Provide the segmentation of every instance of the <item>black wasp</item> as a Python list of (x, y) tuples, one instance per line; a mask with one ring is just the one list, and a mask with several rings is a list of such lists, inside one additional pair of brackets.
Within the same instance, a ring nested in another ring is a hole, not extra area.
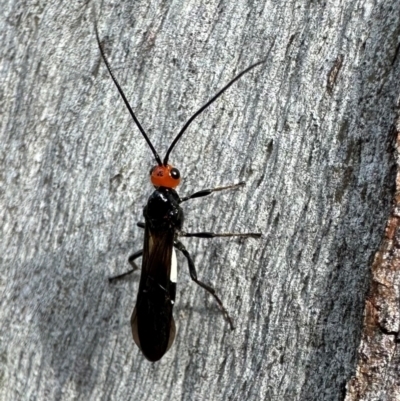
[(188, 262), (191, 279), (213, 296), (219, 305), (231, 328), (234, 328), (230, 316), (212, 287), (198, 280), (195, 266), (191, 257), (183, 244), (179, 241), (178, 237), (196, 237), (203, 238), (226, 237), (250, 237), (257, 238), (262, 235), (258, 233), (250, 233), (234, 234), (230, 233), (218, 234), (210, 232), (189, 233), (182, 231), (184, 217), (180, 204), (191, 199), (207, 196), (214, 192), (241, 187), (244, 182), (233, 185), (198, 191), (189, 196), (181, 198), (174, 189), (180, 184), (180, 171), (168, 163), (169, 156), (175, 146), (193, 120), (211, 104), (242, 76), (266, 60), (261, 61), (252, 65), (240, 73), (205, 104), (189, 119), (175, 138), (169, 148), (163, 161), (162, 161), (135, 115), (120, 86), (112, 71), (99, 38), (97, 24), (95, 23), (96, 38), (105, 64), (121, 96), (133, 119), (149, 146), (158, 164), (150, 170), (150, 179), (155, 188), (144, 208), (144, 215), (145, 223), (138, 223), (145, 231), (143, 249), (130, 256), (128, 261), (134, 268), (126, 273), (111, 279), (120, 278), (136, 270), (135, 259), (142, 257), (142, 269), (137, 300), (131, 319), (133, 339), (146, 358), (151, 361), (157, 361), (165, 354), (172, 345), (175, 335), (175, 325), (172, 313), (176, 294), (177, 266), (175, 248), (184, 254)]

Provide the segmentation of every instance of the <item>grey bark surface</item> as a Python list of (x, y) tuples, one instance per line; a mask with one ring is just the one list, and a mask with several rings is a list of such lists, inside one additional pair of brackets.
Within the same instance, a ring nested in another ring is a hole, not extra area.
[(1, 1), (0, 38), (0, 220), (1, 301), (0, 310), (0, 400), (343, 400), (347, 383), (355, 372), (371, 264), (383, 235), (395, 186), (393, 129), (398, 111), (400, 80), (400, 4), (397, 0), (253, 2), (234, 1), (96, 1), (99, 30), (112, 65), (140, 121), (161, 155), (186, 120), (236, 73), (265, 56), (275, 37), (275, 44), (266, 63), (242, 79), (193, 123), (169, 159), (183, 174), (182, 195), (199, 189), (246, 180), (246, 188), (185, 203), (186, 231), (263, 232), (262, 240), (188, 239), (183, 241), (193, 256), (200, 279), (214, 286), (234, 319), (236, 330), (231, 332), (213, 299), (190, 280), (185, 260), (181, 256), (175, 318), (178, 330), (174, 345), (159, 363), (147, 362), (132, 341), (129, 321), (135, 302), (139, 274), (111, 286), (106, 278), (128, 270), (127, 256), (141, 248), (143, 232), (135, 225), (152, 190), (147, 178), (153, 156), (125, 108), (102, 63), (94, 34), (90, 2), (35, 1), (31, 2)]

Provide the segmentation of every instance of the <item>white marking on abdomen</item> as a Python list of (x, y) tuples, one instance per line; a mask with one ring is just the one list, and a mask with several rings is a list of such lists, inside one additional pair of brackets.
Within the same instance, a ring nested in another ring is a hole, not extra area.
[(170, 277), (170, 281), (174, 283), (178, 282), (177, 281), (177, 262), (176, 253), (174, 248), (172, 248), (171, 266)]

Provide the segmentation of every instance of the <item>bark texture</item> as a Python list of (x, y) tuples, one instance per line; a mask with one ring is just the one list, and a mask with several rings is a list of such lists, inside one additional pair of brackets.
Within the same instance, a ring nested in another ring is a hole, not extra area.
[[(242, 79), (193, 123), (170, 157), (183, 174), (182, 196), (199, 189), (246, 180), (246, 188), (185, 203), (186, 231), (263, 232), (262, 240), (184, 240), (195, 261), (200, 279), (214, 286), (236, 323), (232, 333), (212, 298), (190, 280), (185, 260), (181, 256), (175, 317), (178, 331), (174, 345), (160, 362), (153, 364), (144, 359), (132, 341), (129, 324), (138, 285), (138, 275), (110, 286), (106, 277), (127, 270), (127, 257), (141, 247), (143, 233), (135, 225), (152, 190), (147, 178), (153, 156), (125, 108), (102, 63), (94, 34), (91, 4), (83, 1), (0, 1), (0, 29), (0, 265), (0, 400), (23, 400), (344, 400), (347, 383), (355, 373), (366, 297), (373, 258), (381, 242), (395, 188), (394, 127), (399, 109), (400, 67), (400, 2), (396, 0), (272, 1), (95, 1), (100, 33), (114, 70), (142, 124), (162, 156), (185, 120), (240, 70), (265, 57), (275, 38), (275, 44), (265, 64)], [(386, 379), (395, 381), (399, 366), (394, 356)]]
[(355, 376), (348, 382), (346, 401), (380, 401), (386, 400), (394, 401), (400, 399), (400, 378), (399, 374), (400, 366), (399, 341), (400, 323), (399, 319), (400, 311), (400, 229), (400, 170), (399, 149), (400, 141), (398, 128), (400, 124), (397, 124), (396, 130), (397, 134), (397, 166), (396, 191), (393, 204), (393, 209), (387, 223), (385, 234), (379, 250), (376, 254), (372, 267), (372, 274), (369, 292), (365, 305), (363, 331), (358, 353), (358, 362)]

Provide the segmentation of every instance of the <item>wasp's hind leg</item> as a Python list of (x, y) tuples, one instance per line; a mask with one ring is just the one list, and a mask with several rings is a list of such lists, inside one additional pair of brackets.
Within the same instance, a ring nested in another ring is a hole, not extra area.
[(110, 277), (109, 280), (110, 283), (118, 279), (120, 279), (132, 273), (137, 270), (139, 270), (139, 268), (134, 261), (136, 259), (142, 256), (143, 252), (143, 250), (141, 250), (131, 255), (128, 259), (129, 264), (133, 267), (132, 269), (126, 272), (116, 276)]
[(245, 185), (245, 181), (243, 181), (236, 184), (230, 185), (228, 186), (218, 187), (210, 189), (205, 189), (194, 193), (189, 196), (181, 198), (181, 203), (190, 199), (192, 199), (207, 196), (215, 192), (217, 192), (230, 189), (234, 189)]
[(213, 296), (219, 305), (224, 315), (230, 326), (231, 330), (234, 330), (233, 322), (222, 302), (220, 298), (216, 294), (215, 290), (210, 286), (198, 280), (197, 275), (196, 269), (193, 261), (190, 255), (184, 246), (181, 242), (176, 240), (173, 245), (180, 251), (181, 251), (186, 258), (188, 262), (191, 279), (208, 292)]
[[(143, 250), (141, 250), (131, 255), (128, 259), (129, 264), (133, 267), (133, 268), (126, 272), (119, 275), (115, 276), (109, 278), (109, 282), (112, 282), (118, 279), (120, 279), (134, 272), (139, 269), (139, 268), (134, 261), (136, 259), (143, 255)], [(137, 225), (140, 228), (145, 228), (145, 223), (141, 222), (138, 222)]]

